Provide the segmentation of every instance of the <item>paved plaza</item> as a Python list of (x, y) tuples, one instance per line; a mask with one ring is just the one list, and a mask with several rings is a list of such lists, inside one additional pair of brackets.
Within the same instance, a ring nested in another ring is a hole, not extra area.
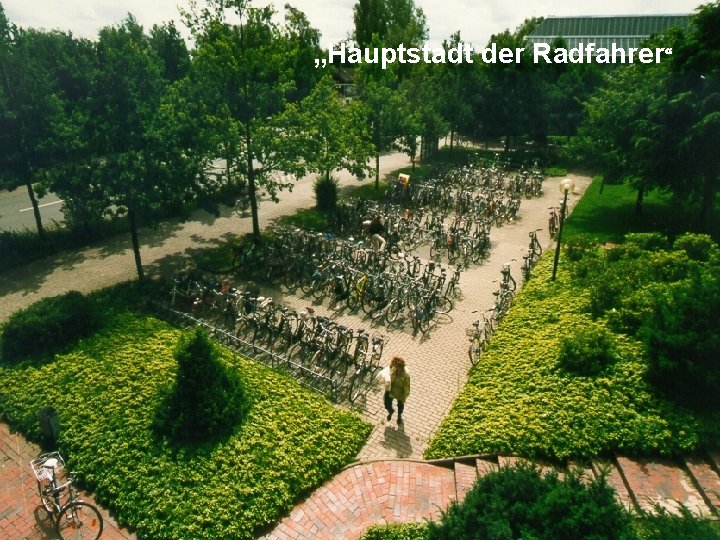
[[(409, 323), (401, 318), (390, 328), (372, 325), (369, 319), (342, 309), (333, 313), (326, 302), (318, 305), (311, 298), (286, 294), (282, 289), (263, 289), (277, 301), (296, 308), (312, 305), (319, 314), (332, 316), (337, 322), (353, 328), (364, 328), (387, 335), (383, 362), (395, 355), (405, 356), (412, 382), (403, 425), (386, 421), (381, 385), (371, 389), (352, 407), (374, 426), (372, 433), (357, 458), (360, 463), (347, 468), (297, 506), (267, 538), (357, 538), (370, 524), (436, 518), (452, 499), (460, 499), (478, 475), (507, 464), (509, 458), (494, 456), (475, 457), (441, 464), (422, 462), (423, 452), (466, 381), (470, 367), (465, 329), (492, 305), (502, 263), (512, 261), (512, 275), (519, 281), (523, 249), (528, 247), (528, 232), (540, 228), (539, 238), (545, 249), (553, 247), (547, 231), (548, 206), (559, 206), (558, 177), (545, 180), (543, 197), (523, 200), (516, 221), (491, 230), (492, 249), (488, 260), (463, 272), (460, 282), (461, 293), (449, 315), (439, 317), (427, 336), (413, 335)], [(120, 236), (78, 252), (64, 253), (3, 273), (0, 283), (0, 321), (43, 297), (61, 294), (71, 290), (90, 291), (136, 278), (129, 237)], [(618, 489), (618, 497), (630, 508), (645, 508), (653, 502), (676, 499), (693, 502), (696, 513), (705, 514), (720, 501), (720, 481), (717, 475), (718, 455), (689, 461), (681, 467), (670, 463), (646, 463), (619, 458), (610, 464), (610, 479)], [(251, 231), (250, 219), (227, 209), (218, 217), (200, 211), (186, 222), (171, 221), (141, 233), (143, 263), (149, 276), (168, 275), (187, 266), (188, 256), (198, 250), (220, 244), (230, 236)], [(3, 425), (0, 430), (1, 489), (0, 494), (0, 538), (50, 538), (33, 514), (37, 502), (27, 463), (39, 450)], [(281, 216), (314, 204), (311, 178), (301, 180), (291, 193), (282, 193), (280, 205), (264, 200), (260, 206), (261, 227), (265, 227)], [(382, 174), (410, 164), (404, 154), (390, 154), (381, 158)], [(589, 177), (570, 175), (576, 186), (568, 205), (572, 208), (590, 183)], [(108, 538), (132, 538), (108, 521)], [(357, 181), (346, 174), (341, 175), (342, 185), (357, 185)], [(427, 247), (417, 253), (427, 260)]]

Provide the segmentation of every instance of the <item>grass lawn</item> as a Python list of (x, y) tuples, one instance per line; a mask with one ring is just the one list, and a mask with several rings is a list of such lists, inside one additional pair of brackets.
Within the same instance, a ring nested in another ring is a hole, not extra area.
[[(600, 194), (601, 177), (595, 177), (584, 195), (577, 205), (565, 226), (563, 234), (564, 239), (577, 235), (587, 235), (602, 243), (608, 242), (619, 243), (627, 232), (662, 232), (672, 237), (681, 232), (692, 230), (696, 211), (691, 207), (673, 200), (671, 195), (653, 189), (644, 196), (643, 215), (635, 215), (635, 204), (637, 193), (626, 184), (606, 184)], [(715, 229), (709, 232), (717, 239), (720, 232), (716, 219), (710, 219)]]
[(485, 453), (517, 454), (529, 457), (548, 457), (562, 460), (573, 457), (586, 458), (614, 453), (651, 456), (687, 454), (702, 448), (716, 448), (720, 442), (720, 411), (703, 416), (658, 396), (644, 378), (647, 362), (642, 344), (637, 338), (621, 334), (613, 334), (616, 345), (615, 362), (595, 376), (581, 376), (561, 369), (558, 360), (562, 336), (571, 335), (580, 328), (605, 325), (604, 319), (593, 321), (588, 311), (589, 292), (570, 277), (567, 259), (561, 261), (557, 282), (550, 281), (553, 255), (547, 252), (537, 266), (532, 279), (522, 290), (513, 307), (493, 337), (489, 349), (471, 373), (468, 381), (425, 453), (426, 459)]
[(228, 439), (198, 447), (179, 449), (154, 433), (152, 425), (159, 403), (173, 383), (177, 366), (172, 354), (181, 332), (151, 316), (125, 312), (116, 315), (104, 330), (43, 364), (0, 365), (0, 406), (10, 424), (34, 440), (40, 436), (36, 414), (41, 407), (51, 405), (59, 412), (62, 428), (59, 445), (71, 469), (81, 471), (83, 483), (114, 511), (119, 522), (137, 531), (139, 536), (156, 540), (186, 538), (190, 539), (249, 538), (271, 525), (303, 495), (311, 491), (353, 460), (370, 432), (370, 426), (353, 414), (335, 409), (328, 401), (264, 366), (223, 351), (222, 360), (239, 372), (252, 401), (248, 415)]

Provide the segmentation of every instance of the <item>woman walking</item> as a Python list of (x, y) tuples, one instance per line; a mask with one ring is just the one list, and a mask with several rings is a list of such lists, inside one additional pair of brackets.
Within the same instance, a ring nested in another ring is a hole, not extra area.
[(388, 412), (387, 420), (390, 421), (394, 413), (393, 400), (397, 400), (398, 415), (397, 420), (398, 425), (403, 423), (402, 417), (405, 402), (410, 392), (410, 377), (405, 367), (405, 361), (402, 357), (394, 356), (391, 361), (389, 368), (389, 377), (386, 377), (386, 382), (384, 398), (384, 404), (385, 408)]

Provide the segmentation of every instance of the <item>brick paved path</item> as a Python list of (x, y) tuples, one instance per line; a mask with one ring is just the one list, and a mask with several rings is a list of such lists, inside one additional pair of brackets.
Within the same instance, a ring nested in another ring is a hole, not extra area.
[[(351, 466), (340, 473), (293, 510), (266, 538), (279, 540), (302, 539), (356, 539), (371, 525), (438, 519), (452, 500), (462, 501), (477, 477), (518, 462), (519, 458), (499, 456), (483, 456), (452, 460), (439, 464), (410, 461), (379, 461)], [(720, 452), (706, 457), (697, 457), (682, 463), (645, 461), (619, 457), (613, 462), (596, 462), (583, 473), (592, 477), (607, 469), (609, 482), (618, 489), (618, 501), (633, 513), (640, 510), (653, 512), (655, 503), (672, 513), (678, 513), (679, 504), (683, 504), (696, 515), (705, 517), (716, 516), (719, 510), (720, 482), (719, 470)], [(537, 464), (542, 471), (551, 470), (547, 465)]]
[[(38, 446), (28, 442), (21, 435), (11, 433), (7, 425), (0, 422), (0, 538), (8, 540), (49, 540), (55, 538), (51, 520), (41, 505), (37, 492), (36, 482), (29, 465), (30, 460), (42, 453)], [(108, 540), (133, 539), (136, 537), (124, 529), (120, 529), (105, 510), (99, 507), (104, 519), (104, 530), (102, 538)], [(91, 496), (84, 495), (83, 499), (92, 504), (96, 504)]]

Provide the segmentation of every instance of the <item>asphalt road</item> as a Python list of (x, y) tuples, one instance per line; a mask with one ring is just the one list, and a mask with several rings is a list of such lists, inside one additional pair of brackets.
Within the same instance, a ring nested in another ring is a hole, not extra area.
[[(20, 187), (11, 192), (4, 190), (0, 191), (0, 231), (29, 229), (36, 230), (34, 214), (30, 200), (25, 187)], [(51, 227), (54, 220), (62, 223), (63, 217), (61, 212), (62, 202), (56, 195), (50, 193), (43, 198), (38, 200), (42, 220), (45, 227)]]

